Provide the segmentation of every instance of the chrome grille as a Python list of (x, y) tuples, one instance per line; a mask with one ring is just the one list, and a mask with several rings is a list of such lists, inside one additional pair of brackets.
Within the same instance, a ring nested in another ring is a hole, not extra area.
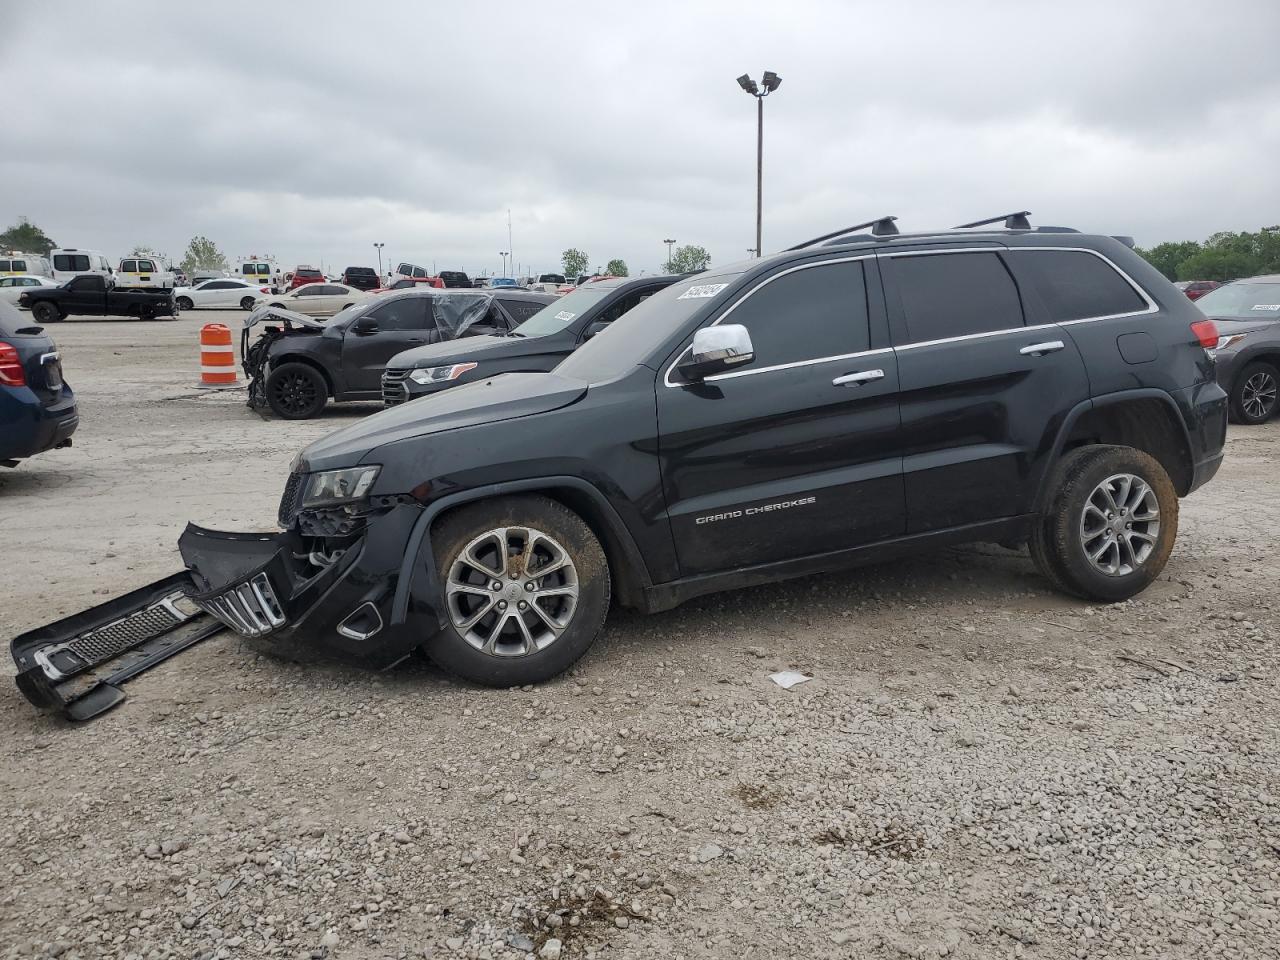
[(404, 383), (410, 372), (409, 370), (394, 370), (388, 369), (383, 372), (382, 383), (382, 389), (384, 405), (393, 406), (404, 402), (409, 399), (407, 390)]
[(235, 632), (247, 637), (258, 637), (269, 633), (286, 622), (283, 610), (269, 581), (265, 574), (258, 574), (249, 581), (231, 588), (214, 598), (196, 601), (200, 607), (216, 617)]
[(278, 521), (281, 526), (286, 528), (290, 526), (298, 511), (302, 495), (302, 482), (306, 475), (298, 472), (290, 473), (278, 509)]

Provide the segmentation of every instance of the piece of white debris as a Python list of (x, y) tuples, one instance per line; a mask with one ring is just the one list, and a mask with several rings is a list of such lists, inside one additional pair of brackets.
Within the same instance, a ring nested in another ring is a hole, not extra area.
[(784, 689), (788, 689), (802, 683), (813, 679), (813, 677), (794, 671), (784, 671), (769, 675), (769, 679)]

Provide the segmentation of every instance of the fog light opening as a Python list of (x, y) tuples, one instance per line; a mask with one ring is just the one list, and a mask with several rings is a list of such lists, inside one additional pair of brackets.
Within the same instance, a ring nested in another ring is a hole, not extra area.
[(359, 641), (366, 640), (378, 633), (383, 627), (383, 621), (376, 607), (372, 602), (367, 601), (345, 618), (337, 628), (337, 632), (344, 637)]

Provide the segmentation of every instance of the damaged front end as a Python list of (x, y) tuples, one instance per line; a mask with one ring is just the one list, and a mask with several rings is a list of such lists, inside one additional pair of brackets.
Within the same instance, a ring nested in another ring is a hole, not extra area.
[(380, 669), (398, 662), (438, 628), (439, 617), (420, 617), (436, 607), (429, 598), (413, 596), (411, 588), (425, 589), (431, 578), (413, 579), (425, 527), (423, 507), (408, 497), (375, 497), (347, 503), (304, 506), (304, 488), (313, 475), (293, 473), (280, 506), (281, 532), (241, 533), (213, 531), (189, 523), (178, 542), (186, 570), (104, 604), (17, 637), (11, 644), (19, 689), (36, 707), (64, 711), (71, 719), (86, 720), (124, 701), (121, 683), (227, 627), (259, 650), (297, 660), (331, 657)]
[[(255, 410), (267, 407), (265, 391), (266, 377), (270, 371), (269, 356), (272, 345), (286, 336), (301, 334), (314, 335), (326, 329), (323, 322), (296, 312), (281, 308), (268, 306), (255, 309), (243, 322), (241, 333), (241, 365), (247, 380), (248, 405)], [(276, 323), (264, 327), (261, 335), (250, 345), (251, 329), (258, 324), (272, 321)]]

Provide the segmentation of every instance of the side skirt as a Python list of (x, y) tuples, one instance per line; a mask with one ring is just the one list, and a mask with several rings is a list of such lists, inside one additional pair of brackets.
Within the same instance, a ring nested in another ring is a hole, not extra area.
[(761, 585), (818, 573), (876, 563), (917, 553), (923, 549), (979, 541), (1000, 542), (1021, 541), (1029, 536), (1035, 515), (1015, 517), (901, 537), (858, 547), (683, 579), (647, 587), (644, 591), (645, 611), (651, 613), (671, 609), (688, 600), (703, 595)]

